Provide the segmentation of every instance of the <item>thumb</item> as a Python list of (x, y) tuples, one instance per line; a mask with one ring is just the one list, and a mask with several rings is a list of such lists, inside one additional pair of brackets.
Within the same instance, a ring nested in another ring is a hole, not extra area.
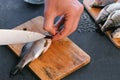
[(47, 31), (51, 33), (53, 35), (57, 34), (56, 33), (56, 31), (54, 25), (55, 16), (51, 16), (49, 13), (49, 15), (45, 15), (44, 23), (43, 28)]

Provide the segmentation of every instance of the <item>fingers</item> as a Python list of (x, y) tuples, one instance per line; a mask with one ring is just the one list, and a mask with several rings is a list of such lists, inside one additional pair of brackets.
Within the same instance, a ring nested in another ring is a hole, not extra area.
[[(57, 1), (57, 0), (51, 2), (50, 0), (44, 0), (46, 1), (45, 12), (46, 12), (44, 18), (45, 16), (44, 25), (44, 29), (49, 32), (53, 35), (54, 35), (53, 38), (53, 40), (58, 40), (70, 35), (70, 34), (76, 30), (80, 17), (80, 14), (81, 16), (83, 9), (83, 5), (82, 7), (78, 0), (68, 0), (64, 2), (67, 3), (63, 5), (63, 6), (62, 8), (60, 4), (59, 4), (62, 0)], [(55, 21), (56, 16), (62, 16), (60, 15), (65, 15), (63, 16), (58, 20), (56, 24), (54, 24), (54, 19)], [(58, 30), (60, 29), (60, 25), (61, 27), (64, 23), (64, 27), (62, 30)], [(48, 5), (47, 3), (48, 1)]]
[(77, 23), (74, 24), (74, 22), (77, 20), (74, 20), (73, 16), (66, 17), (69, 19), (65, 20), (64, 27), (64, 28), (53, 37), (53, 40), (58, 40), (63, 38), (71, 34), (76, 28), (76, 26), (73, 26)]
[[(62, 20), (59, 22), (60, 24), (57, 24), (59, 26), (64, 23), (64, 28), (53, 37), (53, 40), (58, 40), (70, 35), (72, 33), (77, 29), (78, 23), (79, 23), (80, 17), (83, 11), (83, 8), (79, 10), (77, 9), (76, 11), (69, 12), (66, 15), (64, 15), (64, 18), (62, 18)], [(76, 13), (76, 12), (78, 12)], [(82, 6), (83, 7), (83, 6)], [(78, 10), (78, 11), (77, 10)]]
[(63, 25), (65, 20), (64, 16), (61, 16), (59, 20), (57, 21), (55, 25), (56, 31), (60, 31), (60, 27)]
[(55, 26), (54, 28), (54, 23), (55, 15), (45, 14), (44, 18), (45, 16), (43, 28), (47, 31), (51, 33), (53, 35), (57, 34), (56, 33)]

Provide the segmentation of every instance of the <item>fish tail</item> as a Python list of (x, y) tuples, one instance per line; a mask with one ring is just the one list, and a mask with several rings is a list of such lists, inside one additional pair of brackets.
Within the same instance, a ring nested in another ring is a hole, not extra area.
[(24, 67), (24, 60), (21, 61), (17, 64), (15, 68), (13, 68), (10, 72), (10, 77), (14, 76), (21, 72)]
[(22, 68), (18, 66), (17, 66), (11, 70), (10, 73), (10, 77), (12, 77), (16, 75), (21, 72), (23, 68)]

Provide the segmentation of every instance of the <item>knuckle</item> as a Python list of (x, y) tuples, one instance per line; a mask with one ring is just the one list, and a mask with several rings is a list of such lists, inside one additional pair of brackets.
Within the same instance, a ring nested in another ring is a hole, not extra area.
[(84, 7), (82, 4), (77, 5), (79, 6), (75, 6), (74, 10), (74, 14), (76, 14), (76, 16), (81, 15), (82, 11), (83, 13)]
[(81, 3), (80, 5), (76, 6), (71, 10), (71, 14), (73, 14), (75, 16), (80, 16), (82, 13), (84, 9), (83, 5)]

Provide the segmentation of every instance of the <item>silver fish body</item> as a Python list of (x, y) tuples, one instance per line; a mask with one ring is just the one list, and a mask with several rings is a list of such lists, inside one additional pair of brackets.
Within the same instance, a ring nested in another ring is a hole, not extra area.
[(99, 24), (101, 24), (105, 22), (107, 18), (110, 14), (112, 12), (118, 10), (120, 10), (120, 3), (113, 3), (109, 5), (108, 5), (101, 10), (97, 18), (96, 17), (96, 22)]
[(115, 38), (120, 38), (120, 28), (118, 28), (112, 33), (112, 37)]
[(117, 1), (118, 0), (94, 0), (91, 6), (91, 7), (95, 7), (102, 8), (108, 5)]
[(26, 46), (27, 52), (23, 50), (23, 52), (27, 53), (25, 54), (24, 55), (23, 57), (13, 70), (10, 72), (10, 76), (14, 76), (15, 75), (21, 71), (22, 71), (23, 68), (30, 62), (38, 58), (42, 53), (46, 52), (49, 47), (50, 47), (51, 43), (52, 40), (50, 39), (43, 38), (43, 39), (36, 41), (31, 44), (32, 43), (25, 45), (24, 50)]
[(118, 11), (113, 11), (108, 17), (106, 21), (102, 27), (101, 29), (104, 33), (105, 32), (109, 30), (115, 28), (113, 29), (120, 27), (120, 10), (116, 10)]

